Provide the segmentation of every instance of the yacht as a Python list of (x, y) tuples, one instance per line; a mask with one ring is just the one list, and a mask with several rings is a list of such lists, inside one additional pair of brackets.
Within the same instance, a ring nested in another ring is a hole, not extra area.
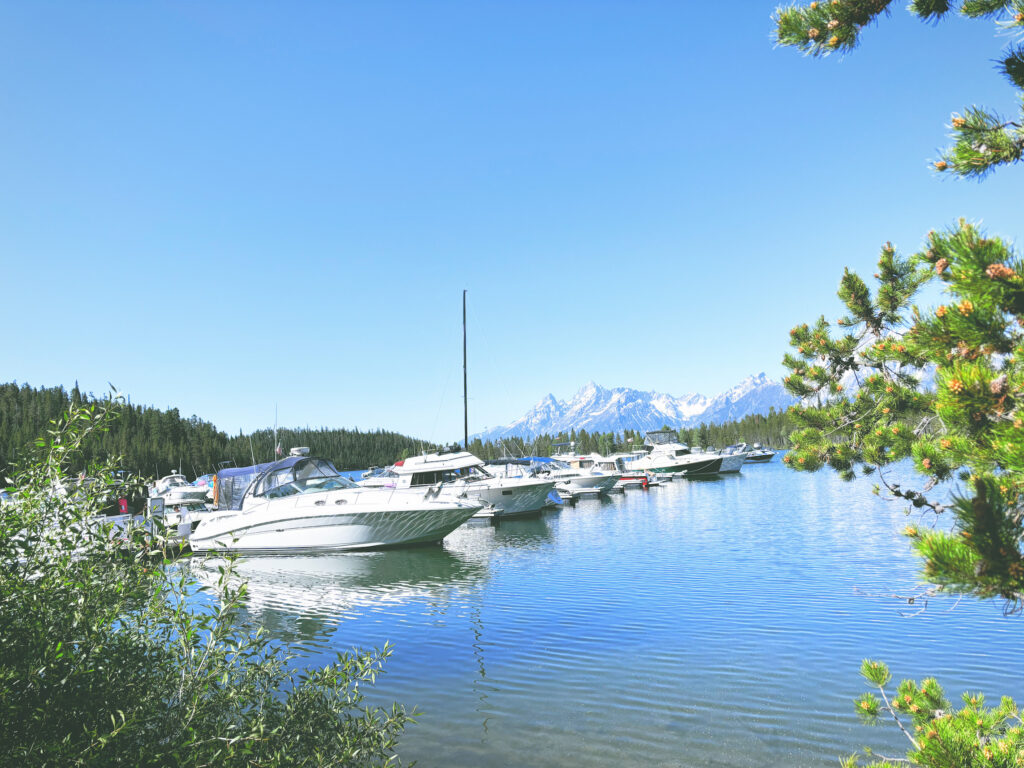
[(761, 463), (770, 461), (776, 454), (776, 452), (762, 446), (758, 443), (754, 443), (752, 447), (746, 454), (746, 461), (749, 463)]
[(540, 511), (544, 506), (549, 494), (556, 484), (552, 481), (526, 475), (517, 477), (498, 477), (487, 470), (483, 461), (471, 453), (463, 452), (429, 454), (408, 458), (397, 462), (387, 470), (378, 470), (359, 481), (360, 486), (402, 489), (434, 488), (438, 494), (450, 494), (488, 506), (481, 516), (506, 517)]
[(720, 474), (733, 473), (739, 473), (747, 457), (746, 444), (742, 443), (729, 446), (717, 452), (723, 459), (722, 465), (719, 471)]
[(689, 447), (678, 442), (677, 432), (670, 430), (649, 431), (645, 437), (646, 455), (635, 455), (629, 460), (624, 462), (625, 467), (632, 471), (641, 470), (650, 472), (656, 476), (673, 475), (689, 478), (719, 474), (724, 458), (717, 454), (704, 454), (692, 452)]
[(293, 449), (291, 455), (274, 463), (229, 469), (218, 472), (216, 510), (204, 515), (188, 538), (193, 551), (228, 550), (266, 552), (367, 549), (406, 544), (438, 542), (482, 508), (481, 502), (439, 495), (434, 488), (407, 490), (359, 487), (324, 459), (308, 457), (306, 449)]
[(626, 459), (633, 458), (631, 454), (622, 453), (603, 456), (597, 453), (593, 453), (586, 456), (579, 457), (581, 466), (590, 466), (597, 471), (618, 474), (619, 478), (613, 487), (616, 491), (632, 487), (647, 488), (651, 478), (646, 471), (627, 470), (625, 463)]
[(622, 474), (614, 470), (602, 472), (595, 469), (592, 460), (583, 460), (582, 464), (579, 457), (571, 457), (568, 462), (556, 457), (527, 457), (523, 459), (497, 459), (487, 463), (499, 477), (531, 477), (553, 481), (557, 492), (563, 496), (595, 496), (608, 492), (614, 488)]
[(163, 477), (156, 481), (149, 492), (150, 498), (163, 498), (165, 506), (169, 507), (196, 502), (205, 503), (209, 489), (205, 487), (198, 487), (190, 484), (183, 474), (174, 473)]

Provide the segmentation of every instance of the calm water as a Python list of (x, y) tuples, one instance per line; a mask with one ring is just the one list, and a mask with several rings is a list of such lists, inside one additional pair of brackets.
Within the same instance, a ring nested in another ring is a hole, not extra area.
[(934, 599), (924, 614), (907, 617), (907, 606), (889, 596), (914, 590), (916, 562), (899, 532), (908, 521), (899, 505), (874, 498), (869, 482), (843, 483), (830, 474), (798, 475), (776, 462), (746, 467), (738, 477), (686, 482), (589, 501), (535, 519), (463, 526), (438, 547), (313, 557), (246, 558), (239, 567), (250, 583), (250, 610), (255, 618), (312, 664), (330, 662), (337, 651), (393, 643), (396, 651), (371, 694), (376, 703), (400, 702), (423, 712), (401, 741), (400, 756), (426, 766), (836, 766), (838, 757), (868, 746), (896, 755), (904, 746), (890, 728), (860, 726), (850, 701), (864, 689), (857, 670), (864, 656), (886, 660), (897, 678), (936, 675), (952, 699), (965, 690), (1024, 698), (1024, 622), (1003, 616), (998, 604)]

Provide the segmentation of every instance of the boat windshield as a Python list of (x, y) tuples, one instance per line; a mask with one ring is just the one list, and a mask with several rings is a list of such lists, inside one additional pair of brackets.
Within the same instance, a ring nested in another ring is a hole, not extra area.
[(258, 481), (254, 495), (269, 498), (276, 498), (298, 494), (313, 493), (359, 487), (349, 479), (339, 474), (330, 462), (321, 459), (304, 458), (292, 464), (271, 470)]
[(548, 474), (554, 471), (570, 470), (572, 468), (569, 463), (555, 458), (547, 458), (534, 463), (534, 473), (539, 475), (544, 474)]

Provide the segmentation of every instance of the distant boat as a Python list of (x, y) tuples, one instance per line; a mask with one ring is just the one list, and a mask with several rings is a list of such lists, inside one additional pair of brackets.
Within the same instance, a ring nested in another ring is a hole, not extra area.
[(647, 455), (638, 455), (623, 463), (628, 470), (643, 470), (658, 475), (677, 475), (685, 477), (708, 476), (718, 474), (722, 467), (723, 457), (716, 454), (701, 454), (692, 452), (689, 447), (678, 442), (677, 434), (671, 430), (655, 430), (647, 433), (645, 441), (647, 448)]
[(170, 507), (195, 503), (205, 503), (209, 491), (208, 487), (198, 487), (189, 483), (184, 475), (175, 473), (163, 477), (156, 481), (149, 493), (150, 498), (163, 498), (165, 507)]
[(585, 496), (596, 496), (611, 490), (621, 475), (599, 472), (577, 466), (556, 457), (525, 457), (523, 458), (501, 458), (487, 461), (488, 469), (499, 477), (528, 477), (555, 483), (555, 489), (560, 495), (572, 497)]
[(364, 549), (439, 541), (482, 508), (479, 502), (442, 496), (421, 490), (397, 491), (360, 487), (344, 476), (327, 460), (306, 456), (303, 449), (293, 449), (291, 456), (269, 464), (222, 470), (217, 477), (217, 509), (204, 516), (188, 539), (194, 551), (225, 550), (275, 552)]
[(400, 489), (435, 488), (437, 494), (449, 494), (477, 501), (493, 509), (493, 517), (505, 517), (535, 512), (543, 508), (550, 492), (555, 486), (554, 481), (531, 477), (498, 477), (487, 471), (483, 461), (471, 453), (462, 452), (431, 454), (412, 457), (399, 461), (388, 469), (367, 476), (358, 483), (365, 487), (383, 487)]
[(750, 463), (761, 463), (770, 461), (776, 454), (776, 452), (764, 447), (756, 442), (746, 454), (746, 461)]
[(742, 467), (745, 462), (747, 453), (745, 443), (732, 445), (718, 451), (717, 454), (723, 457), (722, 465), (719, 470), (719, 474), (727, 474), (740, 472)]

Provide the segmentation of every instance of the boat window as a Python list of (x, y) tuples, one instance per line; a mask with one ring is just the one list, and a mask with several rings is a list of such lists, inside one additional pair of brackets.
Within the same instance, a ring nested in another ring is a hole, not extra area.
[(410, 482), (411, 486), (415, 486), (432, 485), (442, 481), (442, 472), (423, 472), (413, 474)]
[(480, 467), (475, 465), (454, 469), (439, 470), (431, 472), (421, 472), (413, 474), (410, 483), (412, 487), (419, 486), (432, 485), (444, 482), (453, 482), (461, 480), (469, 482), (493, 477)]
[(591, 459), (580, 459), (578, 462), (578, 468), (584, 469), (588, 469), (593, 467), (594, 463)]

